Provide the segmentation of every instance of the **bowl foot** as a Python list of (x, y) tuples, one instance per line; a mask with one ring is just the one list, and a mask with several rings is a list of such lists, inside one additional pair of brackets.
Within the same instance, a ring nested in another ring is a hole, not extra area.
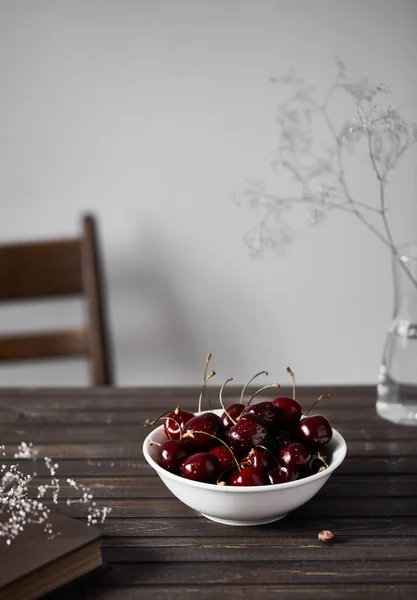
[(251, 526), (262, 525), (274, 522), (286, 517), (288, 513), (278, 516), (272, 518), (255, 520), (251, 521), (239, 521), (222, 519), (215, 517), (210, 516), (203, 513), (201, 513), (204, 517), (215, 522), (222, 524), (234, 526)]

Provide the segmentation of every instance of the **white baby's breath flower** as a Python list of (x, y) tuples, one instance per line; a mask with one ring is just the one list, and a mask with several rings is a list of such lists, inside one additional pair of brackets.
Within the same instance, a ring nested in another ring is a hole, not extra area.
[[(50, 510), (47, 500), (58, 503), (61, 487), (61, 483), (56, 473), (59, 468), (58, 464), (48, 457), (44, 457), (44, 462), (50, 478), (49, 483), (36, 485), (34, 494), (30, 491), (29, 484), (33, 484), (37, 474), (34, 467), (32, 474), (28, 475), (23, 473), (19, 467), (19, 463), (9, 464), (5, 462), (0, 465), (0, 513), (3, 517), (0, 521), (0, 544), (2, 537), (8, 546), (20, 534), (29, 523), (43, 524), (44, 530), (49, 539), (60, 533), (52, 531), (52, 525), (49, 521)], [(87, 524), (95, 524), (104, 520), (111, 511), (108, 507), (98, 508), (93, 500), (93, 495), (88, 487), (82, 484), (78, 484), (72, 479), (66, 479), (72, 489), (79, 492), (80, 496), (69, 501), (67, 503), (80, 503), (88, 506)], [(18, 460), (30, 460), (35, 464), (38, 453), (31, 443), (22, 442), (12, 457)], [(1, 456), (6, 456), (4, 446), (0, 446)]]

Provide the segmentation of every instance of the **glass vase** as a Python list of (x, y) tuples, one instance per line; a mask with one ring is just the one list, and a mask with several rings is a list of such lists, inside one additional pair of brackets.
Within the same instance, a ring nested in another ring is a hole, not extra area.
[(393, 257), (394, 305), (394, 315), (388, 331), (378, 378), (376, 407), (379, 416), (398, 424), (417, 426), (417, 244), (409, 244), (398, 248), (398, 258)]

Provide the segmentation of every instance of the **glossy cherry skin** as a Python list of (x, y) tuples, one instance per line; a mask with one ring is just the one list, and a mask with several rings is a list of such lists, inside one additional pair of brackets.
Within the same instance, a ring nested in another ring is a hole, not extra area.
[(230, 486), (260, 486), (265, 484), (265, 478), (263, 472), (255, 467), (251, 466), (248, 466), (240, 471), (236, 470), (231, 476), (229, 482)]
[(240, 463), (243, 469), (250, 465), (264, 472), (277, 466), (278, 461), (269, 451), (260, 447), (252, 448), (246, 456), (241, 459)]
[[(227, 431), (235, 424), (231, 419), (237, 422), (244, 411), (246, 407), (246, 405), (242, 403), (233, 403), (226, 408), (227, 412), (222, 412), (221, 418), (225, 431)], [(229, 415), (231, 418), (230, 420)]]
[(206, 412), (199, 415), (195, 416), (186, 423), (184, 431), (183, 440), (184, 441), (195, 449), (203, 450), (207, 450), (219, 444), (219, 438), (221, 441), (224, 437), (224, 428), (219, 416), (211, 412)]
[(298, 477), (298, 471), (294, 466), (290, 465), (286, 465), (284, 466), (278, 466), (272, 469), (267, 472), (267, 478), (270, 484), (278, 484), (285, 483), (296, 480)]
[(210, 483), (215, 483), (221, 473), (222, 469), (218, 460), (214, 455), (209, 452), (200, 452), (185, 458), (181, 465), (180, 472), (183, 477), (195, 481)]
[(255, 414), (260, 417), (270, 425), (277, 428), (281, 426), (282, 422), (282, 414), (281, 410), (277, 407), (270, 401), (264, 401), (247, 406), (243, 414)]
[(253, 447), (261, 444), (269, 438), (269, 431), (268, 426), (263, 419), (254, 414), (244, 414), (234, 426), (230, 428), (227, 434), (227, 439), (229, 444), (235, 452), (242, 453), (250, 451)]
[(332, 428), (327, 418), (322, 415), (316, 414), (318, 415), (305, 416), (299, 423), (295, 432), (297, 437), (302, 443), (311, 448), (321, 448), (321, 446), (329, 442), (332, 438)]
[(283, 446), (283, 445), (278, 443), (275, 439), (269, 439), (262, 443), (261, 447), (265, 447), (276, 459), (276, 463), (278, 461), (280, 452)]
[(180, 409), (178, 406), (174, 411), (172, 411), (166, 415), (164, 422), (164, 431), (167, 437), (174, 440), (179, 440), (184, 430), (185, 425), (190, 419), (194, 417), (194, 414), (188, 411)]
[(167, 440), (159, 448), (157, 459), (158, 464), (167, 470), (174, 473), (179, 473), (182, 462), (189, 454), (189, 450), (184, 442), (177, 440)]
[(210, 453), (212, 453), (219, 461), (222, 467), (223, 471), (237, 464), (236, 463), (234, 456), (231, 450), (226, 445), (221, 444), (214, 447), (210, 449)]
[(275, 441), (277, 445), (281, 448), (287, 445), (293, 441), (293, 437), (289, 431), (283, 430), (278, 430), (278, 431), (275, 435), (274, 441)]
[(290, 397), (280, 396), (272, 400), (272, 403), (281, 411), (282, 417), (282, 425), (283, 429), (287, 429), (291, 430), (296, 427), (301, 418), (302, 414), (302, 407), (297, 401)]
[(308, 466), (311, 458), (311, 454), (309, 449), (304, 445), (300, 443), (296, 442), (292, 442), (283, 448), (280, 453), (280, 460), (285, 466), (290, 465), (295, 468), (300, 469), (304, 468)]

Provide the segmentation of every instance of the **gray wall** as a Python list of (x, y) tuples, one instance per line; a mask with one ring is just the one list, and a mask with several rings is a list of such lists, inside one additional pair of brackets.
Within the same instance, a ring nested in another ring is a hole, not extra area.
[[(267, 367), (274, 379), (286, 381), (285, 367), (290, 364), (300, 382), (374, 382), (392, 307), (389, 255), (373, 236), (347, 215), (337, 214), (319, 227), (303, 229), (286, 258), (251, 261), (241, 236), (258, 218), (251, 210), (237, 209), (231, 197), (249, 179), (266, 175), (276, 139), (275, 107), (282, 99), (268, 78), (293, 67), (323, 90), (335, 73), (333, 55), (342, 57), (355, 77), (369, 75), (390, 85), (405, 116), (416, 119), (417, 2), (402, 0), (328, 1), (146, 0), (1, 0), (0, 5), (0, 239), (9, 240), (75, 233), (81, 211), (92, 210), (99, 215), (109, 284), (111, 318), (119, 385), (200, 383), (206, 352), (212, 350), (219, 383), (229, 375), (242, 383), (256, 371)], [(415, 237), (416, 171), (414, 153), (403, 162), (388, 186), (394, 231), (399, 240)], [(1, 368), (0, 385), (83, 384), (87, 380), (84, 365), (72, 362), (69, 366)], [(1, 329), (50, 326), (62, 319), (76, 323), (83, 317), (78, 303), (63, 303), (55, 308), (42, 304), (28, 314), (21, 308), (0, 308)], [(377, 187), (364, 167), (352, 173), (358, 200), (376, 199)]]

